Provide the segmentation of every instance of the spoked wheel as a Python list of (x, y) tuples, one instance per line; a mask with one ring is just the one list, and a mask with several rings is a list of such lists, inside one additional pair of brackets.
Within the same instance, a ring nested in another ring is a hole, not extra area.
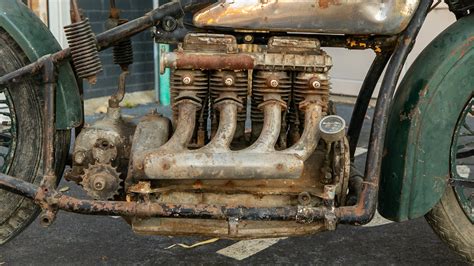
[[(43, 134), (42, 125), (42, 85), (31, 80), (26, 81), (7, 87), (0, 87), (0, 172), (37, 184), (40, 183), (42, 175), (42, 138)], [(38, 213), (38, 208), (29, 200), (0, 189), (0, 244), (3, 244), (18, 234), (33, 221)], [(28, 60), (20, 48), (7, 33), (0, 29), (0, 77), (27, 64)], [(56, 133), (55, 152), (56, 160), (55, 167), (57, 174), (62, 174), (67, 156), (70, 136), (68, 131), (60, 131)]]
[(474, 96), (467, 103), (465, 108), (461, 114), (453, 138), (453, 142), (451, 150), (451, 180), (450, 184), (441, 200), (431, 212), (426, 216), (428, 221), (435, 231), (448, 245), (470, 261), (474, 261), (474, 176)]

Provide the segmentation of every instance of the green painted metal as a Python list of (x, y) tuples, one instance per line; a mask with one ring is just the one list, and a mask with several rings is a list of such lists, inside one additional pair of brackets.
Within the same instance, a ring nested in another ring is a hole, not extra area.
[[(52, 34), (39, 18), (27, 7), (18, 0), (0, 0), (0, 27), (4, 29), (15, 40), (25, 53), (31, 62), (35, 61), (45, 55), (54, 53), (62, 49)], [(82, 122), (83, 117), (82, 106), (82, 101), (75, 76), (71, 66), (68, 62), (59, 65), (59, 84), (57, 92), (56, 103), (57, 114), (56, 121), (56, 125), (58, 129), (70, 129), (79, 126)]]
[[(171, 101), (170, 96), (170, 71), (168, 67), (165, 71), (165, 73), (160, 75), (159, 79), (160, 97), (160, 104), (164, 106), (169, 106)], [(162, 53), (169, 52), (170, 48), (169, 45), (164, 44), (160, 44), (159, 46), (160, 54)]]
[(402, 221), (423, 216), (440, 200), (447, 186), (447, 181), (450, 176), (450, 153), (453, 136), (458, 119), (464, 108), (467, 101), (473, 95), (474, 85), (474, 16), (468, 16), (458, 21), (438, 36), (420, 55), (410, 69), (399, 87), (389, 119), (382, 168), (382, 176), (379, 194), (379, 211), (384, 217), (396, 221)]

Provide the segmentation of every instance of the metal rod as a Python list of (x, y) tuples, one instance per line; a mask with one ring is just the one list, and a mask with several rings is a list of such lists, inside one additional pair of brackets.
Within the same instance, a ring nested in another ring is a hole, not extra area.
[(119, 78), (119, 82), (118, 89), (115, 94), (112, 95), (109, 100), (109, 107), (116, 108), (118, 108), (120, 103), (121, 103), (124, 98), (126, 90), (126, 78), (129, 74), (129, 72), (127, 71), (123, 71), (120, 76)]
[(43, 78), (44, 86), (44, 99), (43, 122), (43, 165), (44, 177), (41, 184), (51, 188), (56, 186), (57, 178), (54, 169), (54, 142), (56, 129), (55, 124), (55, 100), (57, 81), (55, 70), (55, 66), (50, 57), (45, 62), (43, 70), (44, 72)]
[(182, 205), (159, 203), (147, 203), (116, 201), (104, 201), (82, 200), (64, 195), (61, 193), (54, 191), (43, 192), (35, 185), (19, 179), (5, 175), (0, 173), (0, 186), (12, 192), (33, 200), (39, 204), (43, 204), (47, 201), (54, 204), (58, 208), (64, 211), (90, 215), (113, 215), (131, 217), (170, 217), (193, 218), (205, 218), (220, 219), (237, 218), (245, 220), (322, 220), (328, 211), (326, 208), (308, 208), (295, 206), (262, 208), (231, 207), (203, 204), (180, 204)]
[(347, 135), (348, 135), (350, 146), (350, 155), (351, 160), (353, 160), (365, 118), (371, 98), (374, 92), (378, 82), (389, 60), (393, 53), (393, 50), (390, 50), (377, 54), (374, 60), (362, 85), (361, 90), (356, 101), (352, 115)]
[(376, 105), (370, 138), (369, 148), (362, 191), (356, 205), (352, 207), (341, 207), (336, 210), (336, 215), (341, 223), (361, 224), (365, 224), (369, 222), (375, 214), (380, 177), (385, 135), (387, 128), (387, 121), (394, 93), (405, 62), (415, 43), (416, 39), (431, 6), (433, 0), (422, 0), (413, 18), (408, 27), (399, 37), (398, 43), (385, 75)]
[(72, 23), (76, 23), (82, 21), (82, 20), (79, 9), (77, 2), (77, 0), (70, 0), (70, 13), (71, 21)]

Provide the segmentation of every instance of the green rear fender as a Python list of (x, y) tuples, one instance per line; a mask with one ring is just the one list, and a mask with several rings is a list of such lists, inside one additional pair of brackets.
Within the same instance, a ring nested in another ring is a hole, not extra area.
[(423, 51), (409, 70), (397, 92), (389, 120), (385, 144), (381, 184), (379, 194), (379, 211), (384, 217), (396, 221), (401, 221), (421, 217), (431, 210), (441, 198), (447, 186), (447, 182), (450, 176), (450, 150), (452, 142), (452, 137), (459, 116), (469, 98), (473, 96), (474, 84), (474, 14), (458, 21), (442, 33)]
[[(0, 26), (15, 40), (25, 53), (31, 62), (35, 61), (45, 55), (54, 53), (62, 49), (52, 34), (39, 18), (27, 7), (18, 0), (0, 0)], [(75, 76), (71, 66), (67, 61), (59, 66), (59, 83), (56, 100), (57, 107), (56, 125), (58, 129), (70, 129), (81, 125), (83, 117), (82, 106), (82, 101)]]

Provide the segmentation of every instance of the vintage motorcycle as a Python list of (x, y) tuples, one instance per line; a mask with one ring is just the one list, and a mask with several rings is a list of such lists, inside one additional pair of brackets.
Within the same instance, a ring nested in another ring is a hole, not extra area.
[[(364, 225), (371, 220), (377, 208), (384, 217), (398, 222), (425, 216), (434, 231), (456, 251), (470, 261), (474, 261), (474, 176), (472, 169), (474, 153), (474, 2), (470, 0), (446, 0), (458, 20), (434, 40), (420, 55), (396, 90), (402, 68), (430, 9), (437, 4), (430, 0), (220, 0), (175, 0), (131, 21), (124, 20), (112, 0), (107, 32), (93, 35), (88, 19), (82, 16), (76, 0), (71, 1), (71, 25), (65, 28), (70, 48), (62, 50), (46, 27), (18, 0), (1, 0), (0, 5), (1, 126), (0, 223), (0, 243), (4, 243), (20, 233), (40, 213), (41, 225), (50, 226), (59, 210), (84, 214), (122, 216), (137, 234), (205, 235), (236, 239), (302, 235), (336, 229), (338, 224)], [(120, 103), (124, 96), (127, 75), (139, 75), (128, 68), (133, 62), (132, 36), (152, 28), (158, 43), (177, 44), (177, 50), (161, 54), (161, 70), (171, 69), (172, 120), (152, 111), (135, 124), (122, 120)], [(333, 62), (324, 47), (373, 50), (376, 56), (363, 85), (346, 134), (346, 123), (336, 112), (331, 101), (329, 75)], [(85, 80), (93, 84), (102, 68), (98, 52), (113, 47), (115, 63), (123, 69), (117, 92), (111, 96), (107, 113), (103, 119), (84, 128), (81, 83)], [(354, 154), (370, 99), (386, 67), (374, 114), (365, 174), (360, 174), (353, 165)], [(66, 164), (70, 166), (63, 177), (80, 186), (90, 199), (73, 198), (56, 189)], [(73, 152), (68, 157), (72, 128), (76, 131)]]

